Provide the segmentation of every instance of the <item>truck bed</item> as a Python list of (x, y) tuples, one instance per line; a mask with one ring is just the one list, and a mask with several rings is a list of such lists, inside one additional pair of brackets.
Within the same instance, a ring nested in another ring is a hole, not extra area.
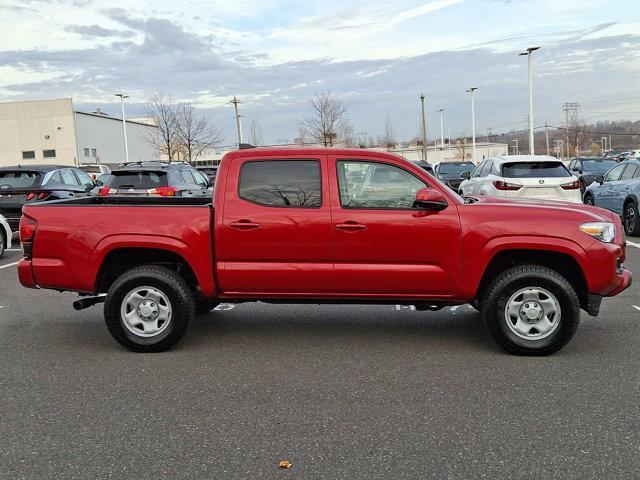
[(151, 249), (168, 250), (183, 258), (193, 266), (194, 274), (207, 293), (213, 294), (213, 284), (211, 246), (212, 235), (210, 230), (213, 208), (210, 198), (175, 198), (88, 197), (76, 199), (56, 201), (24, 206), (23, 214), (37, 221), (36, 239), (34, 243), (31, 269), (34, 280), (40, 287), (91, 293), (95, 293), (99, 287), (101, 267), (107, 257), (125, 249)]

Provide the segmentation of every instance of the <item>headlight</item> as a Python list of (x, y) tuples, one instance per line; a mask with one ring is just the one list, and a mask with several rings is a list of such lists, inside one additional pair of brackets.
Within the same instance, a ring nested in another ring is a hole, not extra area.
[(606, 243), (610, 243), (614, 240), (615, 236), (615, 226), (613, 223), (603, 222), (591, 222), (587, 223), (580, 224), (580, 230), (585, 233)]

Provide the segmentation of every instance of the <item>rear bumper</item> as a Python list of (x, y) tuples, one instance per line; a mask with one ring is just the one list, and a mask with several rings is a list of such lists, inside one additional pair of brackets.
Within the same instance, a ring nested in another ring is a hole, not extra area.
[(29, 288), (38, 288), (35, 281), (33, 274), (31, 261), (26, 259), (21, 259), (18, 263), (17, 269), (18, 273), (18, 278), (22, 286)]

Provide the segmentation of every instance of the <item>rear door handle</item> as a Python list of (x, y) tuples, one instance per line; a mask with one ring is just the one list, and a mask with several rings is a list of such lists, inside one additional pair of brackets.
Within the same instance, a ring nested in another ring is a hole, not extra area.
[(338, 230), (349, 232), (353, 232), (363, 230), (365, 230), (367, 226), (354, 221), (347, 221), (347, 222), (339, 224), (337, 224), (335, 228)]
[(243, 219), (242, 220), (230, 222), (229, 226), (233, 228), (234, 228), (242, 230), (248, 230), (255, 229), (260, 227), (259, 223), (252, 222), (251, 220)]

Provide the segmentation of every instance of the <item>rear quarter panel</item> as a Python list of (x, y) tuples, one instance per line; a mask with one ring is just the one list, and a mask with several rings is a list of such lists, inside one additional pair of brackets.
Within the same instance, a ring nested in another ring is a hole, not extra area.
[(66, 206), (44, 205), (24, 208), (24, 213), (37, 220), (38, 224), (33, 249), (32, 271), (36, 282), (40, 287), (93, 293), (96, 288), (96, 278), (105, 257), (112, 251), (119, 248), (153, 248), (171, 251), (183, 257), (193, 270), (205, 295), (214, 295), (214, 289), (210, 241), (210, 221), (211, 211), (208, 206), (188, 206), (70, 205)]

